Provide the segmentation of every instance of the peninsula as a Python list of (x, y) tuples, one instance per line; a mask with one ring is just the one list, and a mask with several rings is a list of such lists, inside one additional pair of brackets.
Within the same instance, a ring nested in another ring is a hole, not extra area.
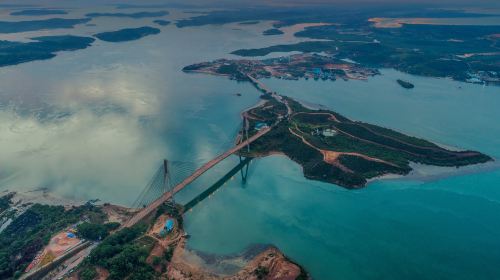
[[(457, 167), (493, 161), (491, 157), (475, 151), (452, 151), (420, 138), (414, 137), (386, 128), (362, 122), (351, 120), (333, 111), (327, 110), (314, 110), (305, 107), (293, 99), (270, 90), (253, 75), (258, 76), (262, 69), (250, 67), (246, 68), (247, 64), (235, 63), (216, 64), (208, 63), (185, 67), (184, 71), (189, 72), (193, 71), (225, 76), (252, 83), (262, 93), (263, 103), (242, 113), (244, 119), (248, 121), (249, 138), (264, 128), (270, 128), (269, 132), (253, 142), (251, 152), (240, 151), (240, 154), (251, 157), (261, 157), (278, 153), (285, 155), (302, 166), (304, 176), (310, 179), (331, 183), (350, 189), (365, 187), (370, 179), (390, 174), (407, 175), (412, 169), (409, 162), (438, 166), (453, 166)], [(250, 72), (245, 72), (249, 69), (255, 69)]]

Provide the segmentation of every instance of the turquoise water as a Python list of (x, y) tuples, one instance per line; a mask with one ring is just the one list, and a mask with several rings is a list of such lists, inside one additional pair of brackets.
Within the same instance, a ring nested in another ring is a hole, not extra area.
[[(173, 26), (162, 27), (162, 33), (131, 42), (116, 44), (97, 41), (91, 48), (74, 52), (65, 52), (50, 60), (33, 62), (0, 69), (0, 189), (23, 190), (46, 187), (58, 195), (81, 200), (93, 198), (128, 205), (135, 199), (164, 158), (202, 163), (226, 148), (240, 122), (239, 113), (258, 101), (258, 92), (247, 83), (238, 83), (223, 78), (184, 74), (179, 69), (188, 64), (224, 57), (232, 50), (298, 41), (288, 36), (261, 36), (262, 31), (271, 26), (265, 22), (254, 26), (228, 25), (178, 29)], [(274, 156), (252, 162), (249, 182), (243, 186), (237, 177), (186, 215), (186, 228), (192, 237), (187, 246), (203, 251), (224, 254), (235, 253), (254, 243), (273, 243), (306, 268), (317, 279), (499, 279), (500, 225), (500, 172), (495, 167), (458, 170), (444, 176), (377, 181), (362, 190), (348, 191), (336, 186), (305, 180), (298, 166), (284, 157)], [(498, 87), (484, 87), (445, 80), (408, 76), (392, 70), (384, 70), (382, 75), (365, 81), (296, 81), (266, 80), (267, 85), (281, 93), (314, 104), (320, 104), (352, 118), (385, 126), (451, 146), (478, 150), (499, 158), (500, 148), (500, 91)], [(231, 158), (209, 172), (180, 194), (178, 201), (184, 202), (206, 188), (235, 165), (237, 159)], [(96, 27), (79, 27), (75, 32), (80, 35), (150, 24), (150, 20), (104, 19), (95, 20)], [(23, 39), (37, 35), (68, 34), (67, 29), (0, 36), (4, 39)], [(394, 81), (398, 78), (409, 80), (417, 86), (412, 91), (404, 90)], [(172, 10), (171, 19), (182, 15)], [(71, 11), (80, 14), (91, 11)]]
[[(335, 186), (306, 180), (301, 175), (301, 168), (284, 157), (275, 156), (257, 161), (247, 185), (235, 180), (186, 216), (187, 231), (193, 234), (188, 246), (201, 250), (226, 254), (236, 252), (254, 243), (271, 243), (276, 245), (292, 258), (305, 266), (316, 279), (497, 279), (500, 275), (497, 264), (500, 259), (500, 222), (498, 215), (500, 208), (500, 172), (495, 164), (490, 168), (475, 167), (464, 170), (446, 169), (447, 176), (425, 177), (376, 181), (363, 190), (347, 191)], [(382, 75), (367, 81), (330, 82), (267, 80), (266, 84), (282, 93), (318, 106), (322, 105), (354, 119), (368, 121), (455, 147), (478, 150), (500, 158), (500, 111), (496, 108), (500, 102), (500, 91), (496, 88), (465, 84), (443, 79), (434, 79), (410, 76), (393, 70), (383, 70)], [(404, 90), (395, 81), (399, 78), (409, 80), (417, 86), (413, 91)]]
[[(378, 182), (361, 191), (349, 191), (322, 183), (305, 181), (300, 175), (300, 167), (281, 157), (272, 157), (260, 161), (254, 168), (254, 175), (244, 187), (238, 182), (231, 183), (186, 215), (186, 231), (192, 235), (189, 246), (204, 251), (226, 254), (237, 252), (254, 243), (273, 243), (293, 259), (304, 265), (315, 279), (494, 279), (500, 274), (497, 264), (500, 257), (498, 236), (500, 229), (498, 214), (500, 210), (498, 186), (500, 172), (451, 178), (429, 183), (398, 181)], [(483, 187), (472, 191), (478, 184)], [(490, 195), (493, 199), (483, 198)]]

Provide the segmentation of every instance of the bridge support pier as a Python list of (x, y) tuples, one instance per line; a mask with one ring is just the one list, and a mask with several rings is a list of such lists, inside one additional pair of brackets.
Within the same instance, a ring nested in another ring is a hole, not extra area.
[[(242, 182), (244, 185), (247, 181), (249, 168), (250, 163), (252, 158), (239, 155), (239, 160), (241, 165), (242, 163), (246, 164), (240, 170), (241, 180), (242, 178)], [(245, 161), (247, 163), (244, 163)]]

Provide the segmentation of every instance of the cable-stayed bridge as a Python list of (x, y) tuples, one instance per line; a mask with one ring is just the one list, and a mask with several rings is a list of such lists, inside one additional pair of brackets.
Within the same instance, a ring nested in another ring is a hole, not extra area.
[(248, 138), (248, 131), (249, 127), (248, 122), (244, 118), (243, 127), (237, 139), (237, 144), (231, 148), (199, 167), (191, 174), (178, 182), (172, 178), (172, 171), (177, 169), (181, 171), (188, 170), (187, 163), (177, 162), (168, 162), (166, 159), (163, 164), (157, 171), (146, 187), (134, 203), (134, 207), (141, 208), (132, 218), (122, 226), (129, 227), (133, 226), (145, 218), (156, 210), (160, 206), (164, 203), (174, 198), (174, 195), (182, 190), (206, 172), (231, 155), (236, 153), (245, 148), (249, 151), (250, 144), (266, 134), (272, 129), (274, 125), (260, 130), (255, 134)]
[[(237, 137), (236, 145), (207, 162), (183, 179), (178, 181), (172, 178), (170, 174), (177, 174), (171, 172), (173, 168), (178, 168), (181, 172), (187, 170), (185, 164), (174, 162), (170, 164), (165, 161), (136, 202), (136, 208), (143, 207), (140, 211), (135, 214), (132, 218), (123, 225), (125, 227), (130, 227), (138, 223), (156, 210), (160, 206), (169, 200), (173, 199), (174, 195), (185, 188), (203, 174), (231, 155), (236, 153), (245, 148), (250, 152), (250, 144), (265, 135), (283, 120), (288, 118), (293, 113), (292, 109), (286, 100), (282, 96), (266, 87), (263, 83), (251, 76), (247, 75), (248, 80), (261, 92), (281, 103), (287, 107), (287, 115), (278, 117), (275, 123), (268, 127), (262, 129), (250, 137), (249, 136), (250, 122), (244, 113), (243, 116), (243, 122)], [(191, 208), (214, 190), (215, 186), (222, 182), (224, 178), (221, 178), (216, 184), (199, 195), (191, 202), (186, 205)], [(236, 170), (243, 167), (242, 164), (249, 164), (240, 159), (240, 165), (234, 168), (227, 174), (230, 174)]]

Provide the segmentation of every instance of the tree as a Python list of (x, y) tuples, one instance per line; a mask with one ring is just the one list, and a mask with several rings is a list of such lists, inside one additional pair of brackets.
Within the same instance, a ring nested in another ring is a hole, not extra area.
[(92, 280), (96, 278), (97, 274), (96, 270), (92, 267), (87, 267), (83, 269), (80, 274), (80, 279), (83, 280)]
[(86, 239), (93, 240), (101, 240), (107, 237), (108, 236), (110, 231), (117, 228), (120, 225), (117, 223), (97, 224), (85, 222), (77, 226), (78, 234), (80, 236)]

